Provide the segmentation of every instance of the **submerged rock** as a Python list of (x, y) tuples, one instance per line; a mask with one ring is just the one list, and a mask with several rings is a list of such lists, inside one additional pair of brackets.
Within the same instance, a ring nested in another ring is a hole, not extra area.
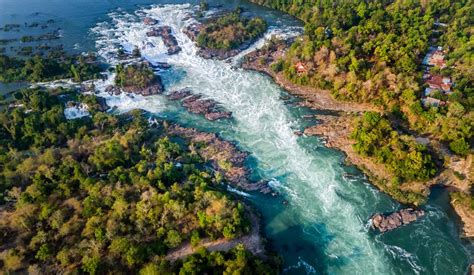
[(408, 209), (403, 209), (399, 211), (386, 215), (379, 213), (372, 216), (371, 220), (372, 228), (379, 230), (380, 232), (384, 232), (392, 230), (415, 221), (420, 217), (424, 216), (425, 212), (422, 210), (417, 210), (410, 208), (406, 208)]
[(159, 69), (166, 70), (171, 68), (171, 65), (165, 62), (156, 62), (155, 64), (151, 64), (152, 67), (155, 68)]

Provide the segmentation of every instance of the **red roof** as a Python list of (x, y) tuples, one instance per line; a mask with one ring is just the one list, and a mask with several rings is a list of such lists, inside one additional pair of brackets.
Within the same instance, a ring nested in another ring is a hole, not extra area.
[(452, 83), (450, 82), (443, 81), (443, 77), (440, 75), (434, 75), (436, 76), (431, 76), (430, 78), (426, 80), (426, 82), (431, 88), (436, 89), (441, 89), (445, 91), (449, 91), (452, 85)]
[(296, 69), (298, 73), (303, 73), (307, 71), (306, 67), (305, 66), (302, 62), (299, 62), (295, 64)]

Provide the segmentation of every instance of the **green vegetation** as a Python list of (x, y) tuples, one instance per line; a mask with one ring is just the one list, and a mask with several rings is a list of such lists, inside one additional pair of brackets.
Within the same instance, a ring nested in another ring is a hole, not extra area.
[(388, 169), (402, 181), (422, 180), (421, 181), (427, 180), (435, 174), (435, 166), (431, 159), (431, 156), (427, 153), (426, 146), (417, 143), (411, 136), (401, 135), (391, 127), (389, 120), (374, 112), (366, 112), (361, 119), (357, 121), (354, 131), (350, 137), (355, 140), (354, 148), (360, 155), (375, 157), (377, 161), (386, 165)]
[(222, 176), (206, 168), (208, 164), (192, 149), (196, 146), (180, 139), (180, 143), (173, 142), (174, 137), (167, 134), (167, 123), (151, 129), (140, 111), (118, 117), (89, 108), (92, 116), (74, 120), (65, 120), (63, 97), (74, 97), (94, 107), (94, 96), (78, 96), (68, 90), (54, 90), (28, 89), (16, 94), (16, 106), (1, 113), (0, 142), (0, 182), (1, 200), (0, 243), (0, 268), (6, 272), (36, 271), (66, 273), (125, 273), (158, 274), (208, 272), (267, 274), (278, 272), (239, 246), (227, 253), (201, 251), (197, 254), (173, 264), (163, 259), (169, 250), (191, 240), (196, 246), (200, 239), (232, 238), (249, 232), (250, 228), (243, 205), (227, 196), (221, 189)]
[[(243, 245), (240, 245), (226, 253), (218, 252), (212, 252), (210, 253), (203, 249), (200, 250), (195, 254), (187, 258), (180, 263), (179, 274), (259, 274), (266, 275), (279, 273), (278, 271), (263, 262), (244, 249)], [(164, 272), (157, 269), (153, 269), (160, 271), (152, 274), (158, 274), (163, 273)], [(150, 266), (144, 267), (149, 271)]]
[(121, 64), (117, 65), (115, 69), (116, 71), (115, 84), (121, 87), (132, 87), (145, 88), (152, 84), (156, 81), (156, 76), (151, 68), (147, 65), (143, 63), (138, 64), (132, 64), (125, 66)]
[(85, 56), (81, 55), (73, 56), (67, 56), (61, 52), (53, 52), (55, 53), (50, 53), (48, 57), (43, 57), (38, 55), (28, 59), (24, 60), (4, 55), (0, 55), (0, 82), (17, 82), (21, 81), (38, 82), (49, 81), (68, 78), (72, 78), (76, 81), (98, 78), (101, 70), (97, 64), (94, 56), (92, 55)]
[[(404, 120), (407, 126), (421, 133), (429, 134), (435, 138), (450, 144), (450, 148), (459, 155), (465, 155), (471, 151), (474, 125), (473, 96), (474, 75), (473, 70), (473, 44), (472, 31), (474, 8), (474, 2), (470, 0), (401, 1), (397, 0), (381, 1), (328, 1), (316, 0), (308, 1), (286, 0), (254, 0), (254, 2), (282, 10), (296, 16), (305, 22), (305, 34), (295, 41), (283, 59), (278, 61), (273, 68), (284, 73), (286, 77), (295, 83), (330, 90), (336, 99), (372, 103), (392, 112)], [(448, 50), (446, 69), (433, 68), (442, 74), (451, 76), (455, 84), (446, 106), (423, 108), (419, 98), (424, 87), (420, 64), (430, 45), (443, 47)], [(295, 65), (301, 61), (307, 69), (299, 73)], [(447, 24), (447, 27), (435, 26), (437, 20)], [(439, 36), (438, 42), (430, 42), (430, 39)]]
[(474, 197), (472, 194), (468, 194), (464, 192), (460, 191), (456, 191), (458, 192), (451, 192), (450, 195), (451, 201), (455, 204), (459, 204), (467, 208), (467, 209), (474, 210)]
[(425, 146), (417, 143), (413, 138), (405, 135), (401, 135), (391, 127), (389, 120), (374, 112), (366, 112), (356, 123), (354, 131), (351, 136), (356, 142), (353, 146), (356, 152), (364, 156), (374, 157), (377, 162), (382, 163), (388, 168), (388, 170), (396, 176), (392, 183), (396, 185), (406, 181), (425, 181), (432, 177), (436, 172), (435, 166)]
[(244, 43), (255, 39), (263, 34), (267, 27), (266, 22), (261, 18), (257, 17), (250, 19), (242, 17), (240, 9), (236, 9), (236, 10), (223, 16), (217, 18), (208, 23), (206, 23), (197, 38), (198, 45), (203, 48), (228, 50), (237, 48)]

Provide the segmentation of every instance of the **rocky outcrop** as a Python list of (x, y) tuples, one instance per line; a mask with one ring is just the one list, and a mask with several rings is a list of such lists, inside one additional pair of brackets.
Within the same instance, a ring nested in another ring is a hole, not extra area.
[(109, 94), (110, 95), (119, 95), (123, 92), (120, 87), (119, 87), (112, 85), (110, 85), (105, 88), (105, 92)]
[(194, 144), (194, 149), (205, 161), (210, 161), (214, 169), (215, 169), (222, 173), (230, 182), (233, 185), (241, 187), (247, 190), (246, 185), (250, 184), (247, 179), (248, 171), (244, 164), (244, 163), (249, 153), (239, 151), (233, 143), (220, 139), (216, 134), (200, 132), (192, 128), (185, 128), (175, 125), (169, 127), (168, 133), (188, 139)]
[(102, 112), (108, 111), (107, 110), (111, 107), (107, 105), (106, 100), (105, 98), (98, 96), (96, 96), (96, 100), (98, 105), (98, 110)]
[(185, 89), (181, 90), (172, 92), (168, 95), (169, 99), (174, 100), (182, 100), (182, 105), (190, 112), (203, 115), (208, 120), (213, 121), (219, 119), (232, 117), (232, 113), (221, 109), (217, 102), (211, 99), (202, 99), (202, 95), (194, 94), (189, 90)]
[(202, 29), (203, 25), (199, 23), (194, 23), (183, 29), (183, 31), (192, 41), (196, 41), (199, 34)]
[(408, 209), (403, 209), (399, 211), (386, 215), (379, 213), (375, 214), (371, 219), (372, 228), (376, 229), (381, 232), (384, 232), (392, 230), (415, 221), (426, 213), (422, 210), (417, 210), (410, 208), (406, 208)]
[(186, 89), (181, 89), (183, 90), (174, 91), (172, 92), (168, 95), (169, 99), (174, 100), (181, 100), (192, 95), (192, 93), (191, 91)]
[(164, 87), (162, 83), (161, 78), (157, 75), (154, 80), (150, 84), (145, 87), (130, 86), (122, 87), (117, 86), (113, 85), (108, 86), (105, 88), (105, 92), (109, 93), (111, 95), (119, 95), (123, 92), (127, 93), (131, 93), (144, 96), (148, 96), (153, 95), (160, 94), (164, 91)]
[(175, 54), (181, 51), (181, 49), (178, 45), (176, 38), (172, 35), (172, 31), (170, 27), (168, 26), (160, 26), (146, 33), (147, 37), (161, 37), (165, 45), (168, 49), (168, 54), (170, 55)]
[(272, 192), (267, 181), (251, 182), (248, 179), (249, 171), (245, 165), (245, 161), (247, 160), (248, 153), (240, 151), (233, 143), (224, 140), (220, 138), (215, 134), (211, 133), (204, 133), (192, 128), (186, 128), (175, 125), (171, 125), (167, 130), (169, 134), (178, 136), (189, 140), (192, 144), (193, 148), (201, 158), (211, 163), (212, 167), (223, 175), (228, 181), (232, 185), (247, 191), (258, 191), (266, 194)]

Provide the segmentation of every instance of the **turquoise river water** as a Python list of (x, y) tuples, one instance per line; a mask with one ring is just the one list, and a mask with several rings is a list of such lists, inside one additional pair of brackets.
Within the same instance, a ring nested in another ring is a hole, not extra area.
[[(196, 10), (197, 1), (101, 0), (22, 0), (0, 0), (0, 26), (9, 23), (42, 22), (51, 19), (56, 21), (47, 28), (60, 29), (61, 39), (54, 43), (63, 43), (66, 49), (72, 51), (95, 51), (110, 64), (115, 64), (113, 52), (120, 47), (130, 50), (136, 46), (140, 48), (144, 57), (151, 62), (167, 62), (173, 66), (171, 70), (160, 73), (168, 91), (186, 87), (216, 101), (233, 113), (234, 119), (210, 122), (190, 113), (162, 95), (146, 97), (111, 96), (102, 92), (109, 104), (121, 112), (137, 108), (145, 109), (153, 115), (206, 131), (217, 132), (224, 138), (236, 142), (241, 149), (250, 152), (248, 164), (252, 171), (252, 179), (271, 179), (271, 185), (283, 195), (276, 198), (255, 193), (248, 193), (232, 190), (254, 204), (262, 214), (264, 232), (272, 246), (284, 259), (284, 273), (289, 274), (465, 274), (472, 257), (472, 250), (459, 237), (454, 215), (448, 204), (447, 194), (442, 190), (434, 189), (425, 208), (427, 215), (415, 223), (384, 234), (374, 233), (369, 227), (368, 220), (372, 213), (394, 211), (402, 206), (371, 186), (365, 177), (357, 169), (343, 164), (343, 156), (340, 152), (326, 148), (320, 139), (314, 137), (296, 136), (294, 132), (314, 123), (302, 115), (315, 113), (295, 105), (295, 97), (285, 101), (280, 97), (288, 95), (269, 78), (261, 74), (236, 68), (242, 54), (227, 62), (205, 60), (196, 55), (196, 47), (180, 30), (194, 20), (188, 16)], [(303, 31), (301, 23), (287, 15), (241, 1), (210, 1), (212, 7), (221, 4), (225, 9), (243, 5), (246, 12), (264, 17), (271, 25), (265, 37), (272, 35), (293, 36)], [(148, 38), (145, 34), (149, 27), (142, 23), (145, 15), (159, 20), (159, 24), (170, 25), (183, 51), (176, 55), (168, 56), (160, 38)], [(15, 38), (38, 31), (23, 27), (17, 32), (0, 32), (0, 39)], [(265, 42), (264, 37), (251, 46), (251, 50), (261, 46)], [(111, 80), (111, 75), (108, 80), (96, 86), (101, 91)], [(281, 205), (284, 199), (290, 201), (288, 206)], [(0, 86), (3, 93), (10, 87)], [(25, 46), (15, 42), (13, 46)], [(208, 15), (216, 10), (210, 9)]]

